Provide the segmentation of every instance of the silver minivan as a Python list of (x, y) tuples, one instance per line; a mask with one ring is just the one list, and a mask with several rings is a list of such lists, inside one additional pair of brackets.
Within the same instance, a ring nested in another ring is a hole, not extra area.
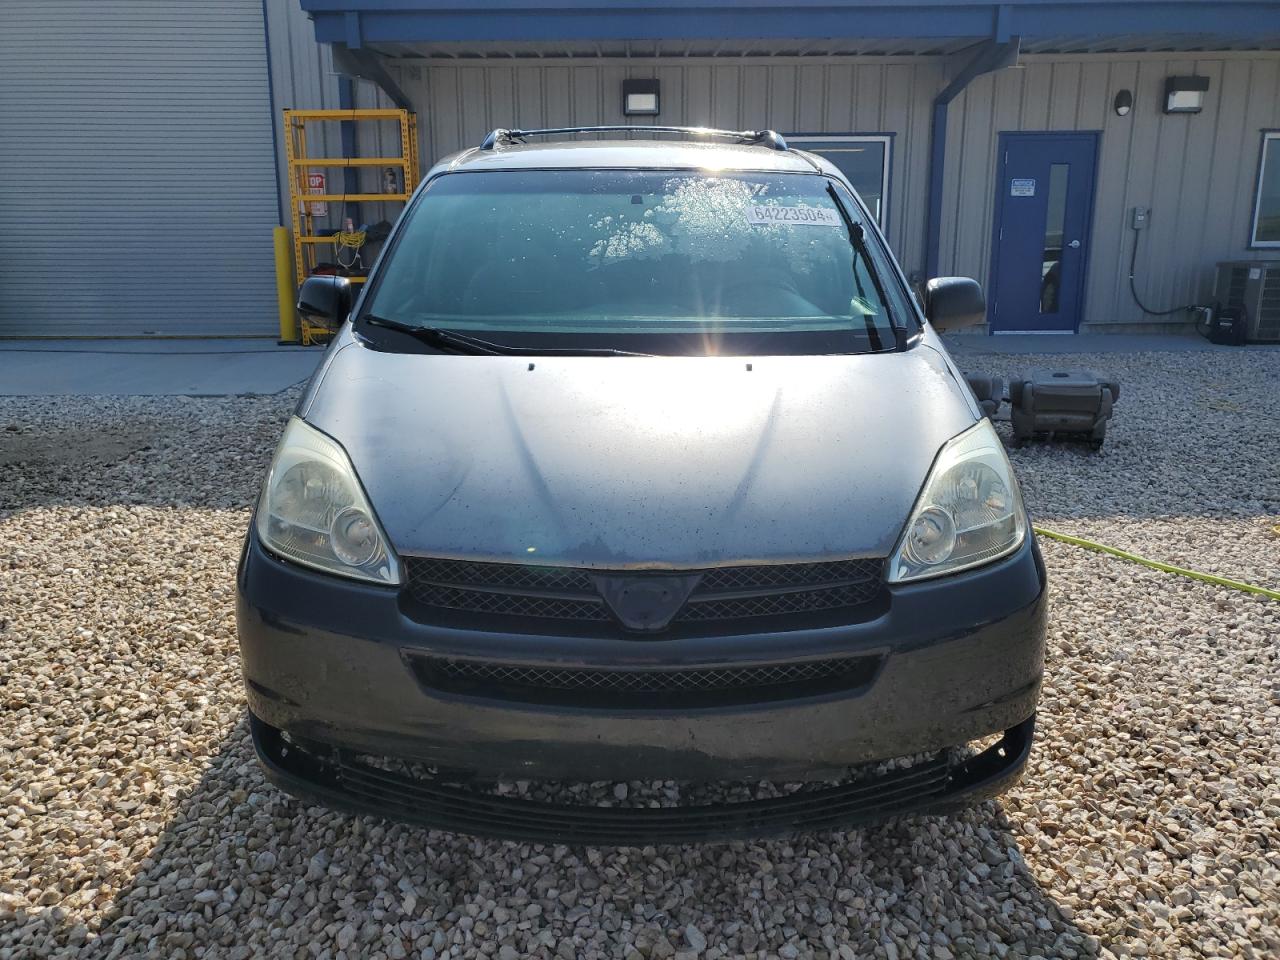
[[(556, 842), (650, 843), (830, 829), (910, 811), (944, 812), (995, 794), (1017, 779), (1028, 757), (1043, 670), (1047, 578), (1004, 448), (935, 331), (983, 320), (982, 292), (971, 279), (932, 279), (917, 299), (856, 192), (831, 163), (789, 147), (778, 134), (638, 127), (619, 140), (566, 140), (588, 130), (496, 131), (481, 145), (438, 163), (417, 190), (358, 297), (344, 278), (312, 277), (302, 287), (298, 309), (337, 331), (279, 444), (239, 564), (239, 633), (254, 742), (270, 778), (286, 790), (330, 804), (468, 832)], [(510, 791), (505, 781), (783, 783), (765, 794), (728, 791), (683, 803), (574, 802), (579, 793)]]

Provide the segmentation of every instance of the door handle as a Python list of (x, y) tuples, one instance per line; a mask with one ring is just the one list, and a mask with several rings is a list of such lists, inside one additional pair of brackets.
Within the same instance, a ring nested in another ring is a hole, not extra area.
[(1081, 245), (1080, 239), (1069, 241), (1068, 246), (1072, 249), (1079, 249)]

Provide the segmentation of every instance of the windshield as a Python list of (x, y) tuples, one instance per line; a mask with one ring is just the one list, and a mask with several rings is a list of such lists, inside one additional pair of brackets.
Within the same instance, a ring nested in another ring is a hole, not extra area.
[[(852, 227), (830, 193), (827, 179), (818, 175), (639, 171), (546, 170), (452, 174), (436, 179), (414, 208), (365, 305), (365, 314), (402, 324), (459, 331), (495, 341), (604, 344), (653, 352), (662, 338), (693, 337), (710, 352), (777, 350), (779, 339), (807, 335), (806, 346), (781, 352), (854, 352), (893, 348), (894, 340), (886, 294), (856, 225)], [(861, 213), (850, 207), (854, 225)]]

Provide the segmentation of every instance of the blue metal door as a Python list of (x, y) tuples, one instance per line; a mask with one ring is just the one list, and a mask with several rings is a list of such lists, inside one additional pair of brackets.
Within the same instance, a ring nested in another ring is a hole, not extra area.
[(1094, 191), (1098, 136), (1093, 133), (1002, 133), (999, 142), (996, 209), (991, 281), (991, 327), (992, 331), (1069, 332), (1077, 330), (1081, 316)]

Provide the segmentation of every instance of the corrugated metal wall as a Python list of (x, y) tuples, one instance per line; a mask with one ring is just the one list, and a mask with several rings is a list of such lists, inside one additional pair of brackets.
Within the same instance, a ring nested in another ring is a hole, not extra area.
[(87, 0), (4, 0), (0, 31), (0, 233), (6, 250), (0, 268), (0, 334), (271, 333), (275, 328), (271, 236), (277, 210), (261, 0), (221, 0), (216, 4), (170, 0), (118, 0), (109, 4)]
[[(264, 0), (273, 98), (269, 108), (275, 128), (276, 159), (280, 188), (277, 217), (282, 225), (291, 226), (289, 179), (282, 112), (286, 109), (325, 110), (342, 108), (339, 74), (335, 70), (330, 46), (315, 41), (313, 24), (296, 0)], [(398, 125), (379, 121), (356, 123), (356, 151), (363, 156), (379, 155), (381, 148), (399, 152)], [(314, 121), (306, 124), (307, 149), (310, 156), (340, 156), (344, 153), (340, 122)], [(358, 108), (394, 106), (372, 83), (357, 80), (353, 82), (353, 106)], [(360, 222), (374, 222), (388, 215), (397, 216), (400, 204), (366, 204), (353, 210)], [(380, 170), (360, 170), (353, 172), (354, 191), (377, 192)], [(329, 192), (341, 193), (346, 189), (347, 173), (340, 168), (318, 166), (311, 169), (325, 173)], [(316, 230), (337, 229), (343, 225), (344, 204), (329, 203), (327, 218), (316, 218)], [(325, 246), (318, 252), (318, 260), (334, 260), (333, 248)]]
[[(1156, 310), (1208, 298), (1216, 260), (1273, 255), (1273, 251), (1249, 251), (1248, 242), (1262, 129), (1280, 127), (1280, 54), (1227, 54), (1095, 56), (1084, 58), (1027, 57), (1026, 66), (978, 78), (950, 108), (941, 262), (945, 270), (987, 281), (990, 266), (998, 135), (1000, 131), (1101, 130), (1099, 168), (1085, 307), (1085, 323), (1164, 323), (1184, 317), (1146, 317), (1134, 303), (1128, 288), (1128, 264), (1136, 234), (1127, 226), (1132, 205), (1151, 207), (1150, 225), (1138, 241), (1137, 280), (1145, 303)], [(1211, 78), (1202, 114), (1166, 116), (1162, 111), (1165, 77), (1194, 74)], [(1120, 89), (1132, 90), (1136, 104), (1126, 117), (1118, 117), (1110, 104)]]
[[(294, 0), (266, 0), (273, 102), (269, 101), (262, 0), (223, 0), (214, 7), (188, 0), (126, 0), (106, 6), (89, 0), (7, 0), (0, 41), (0, 234), (16, 252), (0, 265), (0, 334), (260, 333), (275, 331), (269, 228), (288, 210), (276, 189), (275, 162), (284, 185), (283, 148), (272, 157), (271, 117), (284, 108), (337, 108), (338, 86), (328, 49), (315, 43), (310, 22)], [(1182, 55), (1027, 56), (1023, 67), (979, 78), (951, 107), (941, 251), (942, 271), (988, 279), (998, 133), (1011, 130), (1101, 130), (1101, 155), (1086, 304), (1086, 323), (1143, 322), (1127, 291), (1128, 209), (1136, 203), (1152, 207), (1152, 226), (1140, 239), (1139, 282), (1149, 302), (1166, 306), (1207, 296), (1215, 260), (1246, 255), (1261, 129), (1280, 127), (1280, 53)], [(956, 64), (935, 58), (761, 58), (734, 60), (447, 62), (391, 67), (417, 108), (426, 163), (480, 141), (492, 127), (623, 122), (619, 92), (626, 77), (656, 77), (662, 81), (663, 123), (772, 128), (789, 133), (893, 133), (889, 239), (909, 273), (923, 268), (931, 102)], [(1159, 110), (1165, 76), (1193, 73), (1211, 77), (1203, 114), (1167, 117)], [(359, 152), (365, 156), (397, 150), (394, 126), (360, 127)], [(1120, 119), (1109, 106), (1122, 87), (1135, 91), (1135, 110)], [(373, 85), (357, 82), (356, 106), (389, 106)], [(359, 213), (366, 222), (397, 215), (396, 205), (368, 205)], [(332, 154), (340, 153), (336, 124), (311, 142)]]
[[(1280, 126), (1280, 53), (1226, 53), (1186, 55), (1027, 56), (1022, 67), (978, 78), (950, 108), (940, 271), (989, 279), (998, 133), (1011, 130), (1101, 130), (1100, 163), (1084, 323), (1166, 322), (1172, 318), (1145, 318), (1129, 296), (1126, 277), (1133, 234), (1127, 227), (1128, 207), (1139, 204), (1152, 207), (1152, 227), (1140, 238), (1139, 285), (1151, 305), (1170, 306), (1207, 297), (1216, 260), (1249, 255), (1247, 245), (1261, 129)], [(771, 128), (785, 132), (894, 133), (889, 237), (907, 272), (922, 270), (927, 197), (931, 104), (955, 63), (919, 58), (762, 59), (730, 63), (709, 59), (665, 60), (652, 64), (555, 60), (509, 64), (436, 62), (429, 66), (401, 67), (396, 75), (419, 110), (427, 162), (478, 142), (494, 127), (626, 122), (620, 106), (621, 81), (628, 77), (658, 77), (662, 83), (662, 123)], [(1165, 76), (1195, 73), (1212, 78), (1204, 112), (1193, 116), (1165, 116), (1160, 109)], [(1136, 107), (1123, 119), (1110, 108), (1115, 92), (1133, 89)]]
[[(335, 109), (339, 108), (338, 77), (333, 68), (330, 46), (316, 42), (312, 22), (302, 11), (298, 0), (265, 0), (266, 21), (270, 50), (271, 85), (274, 101), (271, 106), (276, 136), (276, 157), (282, 193), (279, 215), (283, 224), (289, 224), (288, 197), (288, 178), (281, 113), (284, 109)], [(317, 152), (340, 152), (335, 128), (325, 123), (314, 131), (311, 148)]]
[[(281, 113), (285, 109), (339, 109), (342, 105), (339, 94), (339, 77), (333, 67), (331, 47), (315, 42), (313, 25), (296, 0), (265, 0), (271, 55), (271, 70), (277, 143), (277, 161), (281, 186), (280, 222), (289, 225), (288, 178)], [(400, 154), (398, 124), (366, 121), (356, 124), (358, 154), (365, 156)], [(339, 156), (343, 153), (339, 123), (314, 122), (307, 125), (308, 151), (313, 156)], [(354, 106), (360, 108), (387, 108), (395, 106), (373, 83), (354, 81)], [(366, 223), (398, 214), (399, 204), (367, 204), (360, 212)], [(368, 170), (357, 173), (362, 178), (355, 186), (366, 192), (378, 192), (381, 170)], [(317, 168), (325, 171), (334, 192), (343, 192), (344, 172), (337, 168)], [(330, 214), (326, 227), (339, 228), (342, 224), (341, 204), (329, 204)]]
[(932, 99), (943, 80), (943, 66), (938, 60), (877, 59), (807, 62), (778, 58), (780, 62), (740, 64), (698, 60), (669, 62), (659, 66), (606, 62), (579, 65), (564, 61), (523, 65), (446, 65), (400, 69), (396, 76), (418, 109), (428, 163), (462, 148), (478, 145), (489, 131), (498, 126), (546, 126), (628, 122), (621, 111), (621, 81), (627, 77), (656, 77), (661, 81), (662, 123), (744, 128), (766, 127), (793, 133), (895, 133), (890, 181), (889, 237), (907, 270), (921, 267), (926, 208), (928, 131)]

